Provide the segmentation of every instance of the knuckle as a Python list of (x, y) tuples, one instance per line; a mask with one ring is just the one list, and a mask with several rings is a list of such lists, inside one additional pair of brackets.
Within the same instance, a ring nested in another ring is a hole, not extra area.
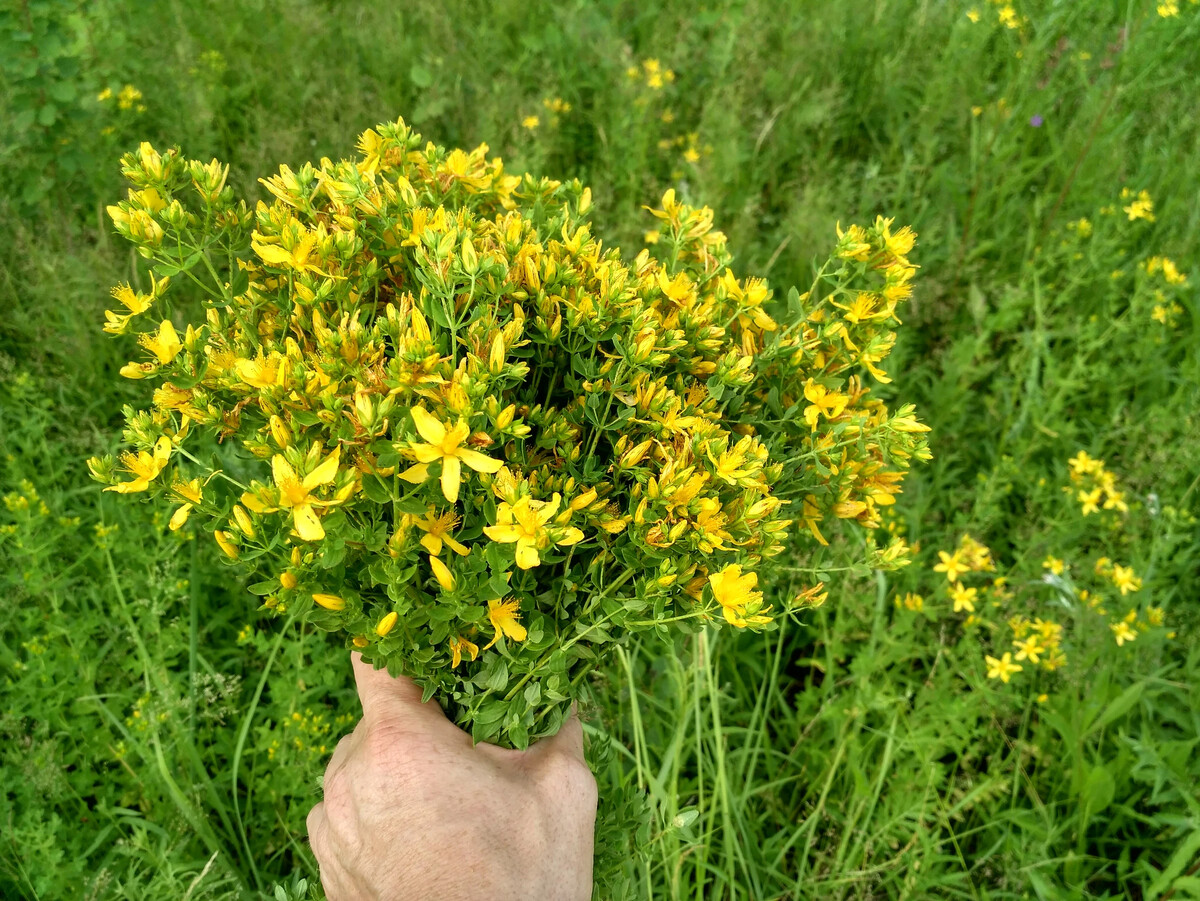
[(597, 794), (597, 784), (594, 776), (584, 761), (571, 754), (563, 752), (557, 752), (547, 756), (543, 762), (542, 773), (542, 780), (552, 791), (559, 792), (564, 791), (569, 792), (575, 797), (583, 799), (595, 798)]
[(339, 801), (350, 793), (350, 780), (346, 771), (347, 767), (343, 765), (331, 771), (327, 770), (323, 782), (323, 793), (326, 801)]

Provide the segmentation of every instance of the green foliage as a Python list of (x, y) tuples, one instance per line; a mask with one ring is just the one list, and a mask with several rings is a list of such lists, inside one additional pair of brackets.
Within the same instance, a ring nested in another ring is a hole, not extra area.
[[(117, 186), (112, 151), (163, 138), (229, 161), (240, 193), (276, 162), (334, 155), (381, 116), (402, 115), (440, 144), (469, 147), (486, 140), (509, 164), (591, 184), (598, 202), (593, 218), (624, 247), (640, 247), (650, 226), (641, 208), (673, 186), (684, 202), (711, 204), (746, 272), (804, 284), (830, 223), (893, 214), (920, 234), (918, 289), (888, 369), (931, 426), (934, 461), (908, 478), (890, 521), (919, 551), (917, 563), (895, 576), (830, 572), (828, 605), (767, 635), (696, 634), (663, 649), (632, 641), (593, 682), (597, 703), (585, 716), (602, 793), (600, 895), (617, 898), (1184, 898), (1196, 896), (1200, 845), (1197, 599), (1198, 244), (1195, 83), (1200, 32), (1196, 5), (1033, 3), (1014, 8), (1015, 29), (999, 21), (1004, 6), (956, 4), (591, 3), (235, 4), (89, 4), (84, 43), (75, 4), (28, 3), (34, 24), (3, 18), (5, 51), (24, 35), (52, 35), (42, 70), (24, 50), (2, 53), (5, 198), (20, 205), (0, 261), (0, 494), (14, 498), (0, 512), (0, 770), (0, 896), (259, 898), (315, 896), (317, 875), (302, 834), (328, 752), (355, 715), (348, 663), (323, 635), (270, 619), (243, 630), (248, 602), (207, 547), (172, 536), (148, 508), (99, 495), (81, 461), (112, 450), (113, 412), (135, 395), (111, 376), (125, 360), (98, 331), (111, 283), (140, 276), (93, 214)], [(985, 661), (1009, 636), (965, 629), (932, 565), (967, 532), (984, 543), (1030, 617), (1061, 597), (1040, 580), (1045, 557), (1062, 559), (1075, 586), (1098, 588), (1093, 565), (1101, 554), (1134, 568), (1144, 585), (1124, 602), (1163, 610), (1172, 639), (1147, 632), (1118, 648), (1106, 623), (1060, 607), (1063, 623), (1079, 621), (1064, 668), (989, 680)], [(146, 104), (70, 178), (59, 171), (51, 129), (94, 136), (119, 111), (93, 98), (135, 84)], [(1082, 515), (1066, 462), (1081, 450), (1106, 463), (1124, 490), (1130, 514)], [(40, 89), (75, 84), (75, 105), (55, 100), (55, 126), (37, 125)], [(1177, 286), (1137, 263), (1167, 256), (1189, 280)], [(1145, 189), (1156, 219), (1130, 219), (1124, 210)], [(644, 61), (655, 59), (675, 80), (651, 88)], [(921, 614), (893, 604), (910, 591), (926, 598)], [(1158, 322), (1155, 306), (1181, 308)]]

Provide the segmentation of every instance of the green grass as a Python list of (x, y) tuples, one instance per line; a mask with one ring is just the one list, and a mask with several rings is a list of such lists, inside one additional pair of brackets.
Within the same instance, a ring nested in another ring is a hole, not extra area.
[[(597, 232), (634, 251), (653, 222), (641, 209), (673, 186), (690, 201), (712, 205), (745, 274), (766, 275), (777, 288), (805, 283), (834, 226), (885, 214), (918, 230), (919, 287), (890, 362), (889, 402), (914, 402), (933, 430), (934, 462), (915, 470), (890, 521), (919, 549), (914, 565), (895, 574), (833, 572), (827, 606), (766, 635), (710, 635), (625, 647), (599, 681), (588, 727), (604, 798), (600, 893), (619, 898), (1200, 898), (1200, 651), (1196, 642), (1200, 496), (1199, 129), (1192, 88), (1200, 72), (1200, 6), (1182, 0), (1177, 17), (1160, 17), (1153, 3), (1026, 3), (1020, 29), (1003, 27), (995, 5), (886, 0), (865, 4), (683, 3), (133, 3), (32, 0), (0, 15), (0, 212), (8, 226), (0, 260), (0, 580), (0, 896), (27, 898), (257, 898), (316, 873), (302, 828), (330, 750), (354, 719), (348, 661), (317, 633), (260, 616), (209, 546), (165, 532), (165, 513), (100, 494), (82, 460), (115, 448), (121, 405), (137, 395), (116, 373), (130, 349), (100, 333), (109, 285), (137, 275), (136, 260), (113, 237), (100, 210), (122, 191), (115, 159), (141, 139), (228, 161), (243, 188), (281, 163), (347, 154), (361, 129), (402, 115), (429, 139), (453, 146), (488, 142), (511, 168), (584, 179), (595, 191)], [(989, 546), (1015, 597), (974, 630), (951, 612), (935, 551), (952, 549), (965, 531)], [(1055, 674), (1025, 670), (1006, 685), (987, 678), (983, 658), (1008, 647), (1004, 617), (1016, 612), (1058, 619), (1067, 630), (1068, 665)], [(1082, 449), (1105, 460), (1126, 491), (1130, 513), (1084, 516), (1070, 495), (1067, 460)], [(1125, 598), (1106, 586), (1107, 620), (1080, 604), (1074, 589), (1103, 586), (1092, 565), (1101, 554), (1135, 568), (1145, 587)], [(1118, 648), (1109, 621), (1162, 606), (1167, 625)], [(1136, 264), (1164, 254), (1191, 277), (1171, 288)], [(660, 91), (625, 73), (650, 58), (676, 74)], [(1121, 188), (1151, 193), (1156, 219), (1129, 221)], [(93, 98), (128, 83), (142, 90), (144, 113)], [(810, 584), (820, 560), (795, 560), (793, 591)], [(1041, 580), (1048, 554), (1067, 562), (1067, 582)], [(913, 590), (927, 598), (923, 613), (896, 609), (893, 598)], [(1179, 303), (1173, 326), (1152, 319), (1154, 305)], [(558, 96), (572, 106), (555, 117), (542, 103)], [(1092, 235), (1067, 227), (1086, 216)]]

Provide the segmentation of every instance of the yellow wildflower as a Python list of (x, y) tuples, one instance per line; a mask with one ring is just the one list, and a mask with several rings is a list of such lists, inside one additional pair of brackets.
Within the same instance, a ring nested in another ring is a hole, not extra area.
[(1114, 564), (1110, 578), (1115, 587), (1119, 589), (1122, 595), (1140, 590), (1142, 586), (1142, 580), (1134, 574), (1134, 570), (1130, 567)]
[[(1149, 222), (1155, 222), (1155, 215), (1153, 211), (1153, 202), (1147, 191), (1141, 190), (1130, 204), (1122, 208), (1127, 214), (1129, 221), (1143, 219)], [(1132, 196), (1132, 192), (1124, 191), (1123, 197)]]
[(461, 663), (463, 652), (465, 651), (470, 654), (472, 662), (477, 659), (479, 652), (479, 648), (476, 644), (461, 636), (454, 636), (449, 639), (449, 642), (452, 658), (451, 668), (455, 668)]
[[(315, 508), (319, 506), (328, 506), (330, 502), (318, 500), (312, 493), (315, 488), (332, 483), (336, 479), (340, 458), (339, 446), (319, 465), (301, 479), (282, 454), (275, 455), (272, 459), (273, 478), (279, 490), (279, 506), (292, 511), (296, 531), (305, 541), (318, 541), (326, 536)], [(244, 498), (244, 502), (253, 509), (253, 505)]]
[[(710, 574), (708, 578), (714, 597), (721, 606), (726, 620), (736, 627), (742, 628), (751, 623), (762, 624), (770, 621), (770, 617), (765, 615), (766, 611), (759, 613), (761, 606), (762, 592), (755, 590), (758, 580), (757, 574), (753, 572), (743, 574), (741, 564), (730, 564), (719, 572)], [(746, 617), (748, 611), (753, 615)]]
[(524, 641), (527, 636), (527, 630), (519, 623), (519, 612), (520, 602), (516, 599), (510, 598), (506, 600), (493, 599), (488, 602), (488, 615), (495, 632), (492, 640), (482, 650), (487, 650), (496, 644), (502, 634), (506, 637), (516, 641)]
[(534, 115), (523, 117), (522, 123), (522, 127), (531, 131), (535, 130), (539, 127), (540, 121), (538, 116)]
[(848, 397), (835, 391), (831, 391), (809, 378), (804, 387), (804, 396), (811, 404), (805, 408), (804, 417), (810, 428), (815, 430), (819, 418), (822, 414), (828, 419), (833, 419), (842, 414), (849, 402)]
[(436, 556), (440, 555), (443, 544), (459, 555), (466, 556), (470, 551), (450, 535), (450, 531), (458, 527), (459, 519), (451, 509), (440, 515), (435, 515), (434, 507), (430, 507), (429, 511), (423, 519), (416, 520), (415, 524), (424, 534), (420, 540), (421, 545), (432, 555)]
[(1014, 640), (1013, 644), (1017, 651), (1015, 660), (1024, 660), (1028, 659), (1032, 664), (1037, 664), (1041, 655), (1045, 650), (1040, 641), (1040, 636), (1033, 635), (1023, 640)]
[(160, 364), (168, 364), (179, 354), (183, 346), (173, 325), (169, 320), (163, 320), (157, 332), (153, 335), (147, 333), (140, 336), (140, 343), (154, 354)]
[(497, 524), (483, 528), (484, 533), (495, 542), (516, 544), (516, 563), (520, 569), (530, 569), (540, 564), (540, 552), (553, 544), (561, 546), (572, 546), (584, 538), (582, 531), (574, 527), (546, 528), (560, 506), (561, 496), (556, 493), (549, 502), (538, 501), (523, 496), (514, 503), (502, 502), (497, 509)]
[(428, 478), (428, 464), (440, 461), (442, 466), (441, 485), (444, 497), (453, 504), (457, 501), (460, 484), (462, 463), (477, 472), (496, 473), (501, 467), (503, 462), (488, 457), (484, 454), (461, 446), (471, 433), (467, 423), (461, 420), (454, 428), (448, 431), (445, 425), (421, 407), (412, 407), (411, 414), (418, 432), (427, 443), (409, 445), (408, 452), (419, 462), (400, 476), (406, 480), (417, 484)]
[(1049, 554), (1042, 562), (1042, 567), (1055, 575), (1061, 576), (1065, 570), (1065, 562)]
[(933, 567), (934, 571), (944, 573), (948, 581), (953, 582), (958, 580), (962, 574), (970, 572), (971, 568), (961, 557), (961, 550), (955, 550), (952, 554), (944, 551), (938, 551), (940, 562)]
[(1136, 639), (1137, 634), (1127, 622), (1122, 621), (1115, 623), (1111, 623), (1110, 628), (1118, 646), (1122, 646), (1126, 642), (1131, 642)]
[(240, 553), (237, 545), (233, 543), (228, 534), (221, 530), (214, 530), (214, 537), (220, 548), (226, 555), (232, 559), (237, 559)]
[(153, 452), (139, 451), (136, 455), (130, 452), (122, 453), (121, 460), (126, 471), (136, 477), (132, 480), (107, 487), (105, 490), (124, 494), (145, 491), (166, 465), (171, 453), (171, 441), (164, 436), (159, 438), (154, 447)]
[(1022, 671), (1024, 667), (1013, 662), (1011, 653), (1005, 652), (1000, 659), (990, 656), (985, 656), (988, 678), (999, 678), (1002, 682), (1007, 684), (1014, 673)]
[(171, 491), (185, 501), (174, 513), (169, 522), (169, 529), (175, 531), (182, 527), (186, 522), (193, 508), (202, 502), (202, 493), (200, 479), (196, 478), (187, 483), (179, 481), (172, 485)]
[(953, 603), (953, 612), (960, 612), (964, 610), (971, 613), (975, 611), (975, 601), (977, 594), (977, 589), (973, 587), (965, 587), (960, 580), (950, 589), (950, 593)]

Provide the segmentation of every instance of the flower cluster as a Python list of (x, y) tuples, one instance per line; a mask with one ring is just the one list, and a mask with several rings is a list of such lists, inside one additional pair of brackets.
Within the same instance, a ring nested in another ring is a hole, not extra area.
[[(1143, 582), (1132, 566), (1116, 563), (1106, 555), (1097, 558), (1089, 575), (1078, 577), (1068, 561), (1051, 553), (1043, 557), (1039, 569), (1023, 564), (1031, 555), (1024, 555), (1002, 575), (996, 575), (997, 565), (990, 549), (969, 534), (963, 534), (953, 549), (936, 551), (938, 561), (931, 569), (945, 580), (929, 597), (910, 591), (893, 598), (896, 610), (934, 620), (959, 623), (961, 637), (984, 646), (983, 660), (987, 677), (1007, 684), (1019, 673), (1053, 673), (1068, 664), (1068, 642), (1078, 651), (1085, 645), (1100, 647), (1112, 640), (1119, 648), (1136, 640), (1141, 634), (1164, 626), (1165, 610), (1127, 597), (1142, 592)], [(1103, 509), (1113, 511), (1115, 527), (1130, 509), (1116, 483), (1116, 476), (1100, 461), (1081, 450), (1067, 462), (1072, 484), (1062, 489), (1080, 501), (1079, 514), (1084, 518)]]
[[(724, 625), (767, 629), (774, 614), (764, 598), (773, 558), (818, 550), (833, 522), (878, 526), (913, 459), (928, 459), (925, 430), (908, 405), (891, 412), (867, 387), (895, 342), (896, 309), (911, 294), (913, 233), (884, 219), (846, 229), (807, 291), (777, 298), (761, 279), (739, 278), (710, 211), (687, 206), (669, 190), (653, 213), (661, 231), (657, 259), (645, 249), (632, 260), (601, 244), (587, 220), (591, 191), (579, 184), (510, 175), (486, 149), (444, 151), (395, 122), (362, 134), (358, 159), (287, 168), (262, 181), (274, 200), (252, 209), (226, 186), (227, 167), (144, 146), (123, 159), (130, 197), (109, 211), (117, 228), (152, 265), (149, 292), (118, 285), (105, 330), (138, 333), (141, 353), (121, 374), (154, 384), (147, 410), (126, 409), (128, 453), (90, 461), (94, 476), (120, 493), (149, 492), (173, 501), (172, 530), (200, 517), (224, 555), (258, 575), (251, 587), (269, 609), (301, 615), (360, 649), (366, 659), (412, 676), (478, 738), (519, 745), (556, 730), (607, 645), (634, 631)], [(785, 611), (817, 603), (817, 587), (781, 604)], [(899, 564), (906, 549), (898, 542), (877, 556)]]
[(1071, 494), (1080, 505), (1081, 513), (1085, 516), (1098, 513), (1102, 510), (1114, 510), (1121, 513), (1127, 513), (1129, 508), (1122, 491), (1118, 490), (1115, 475), (1105, 467), (1104, 461), (1090, 457), (1085, 450), (1081, 450), (1068, 461), (1071, 485), (1064, 487), (1064, 492)]

